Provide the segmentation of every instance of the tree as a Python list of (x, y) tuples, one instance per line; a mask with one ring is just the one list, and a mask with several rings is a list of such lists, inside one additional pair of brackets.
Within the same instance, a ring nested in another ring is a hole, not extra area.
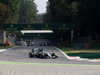
[[(74, 23), (74, 24), (78, 22), (76, 22), (77, 20), (76, 19), (78, 10), (78, 6), (79, 6), (78, 2), (75, 0), (49, 0), (50, 4), (49, 6), (50, 12), (49, 11), (50, 15), (50, 22), (63, 23), (70, 23), (68, 22), (73, 23)], [(58, 37), (62, 37), (68, 39), (63, 35), (66, 35), (66, 33), (68, 36), (67, 37), (71, 36), (69, 35), (68, 34), (70, 34), (70, 32), (68, 31), (54, 31), (55, 35), (60, 36)]]
[(19, 16), (20, 14), (19, 23), (36, 23), (37, 21), (37, 8), (35, 7), (37, 7), (35, 3), (34, 4), (33, 0), (21, 0), (21, 2), (20, 7), (21, 5), (20, 10)]
[(51, 18), (51, 22), (76, 22), (74, 20), (77, 15), (78, 9), (78, 4), (76, 0), (49, 0), (50, 2), (50, 6), (49, 4), (50, 8)]
[(66, 22), (64, 23), (69, 22), (70, 22), (74, 24), (75, 35), (77, 36), (78, 33), (78, 36), (93, 36), (91, 37), (95, 38), (95, 36), (99, 36), (99, 40), (100, 39), (100, 35), (99, 31), (100, 32), (99, 28), (100, 22), (100, 18), (99, 20), (100, 16), (100, 1), (98, 0), (49, 0), (50, 4), (49, 6), (50, 12), (50, 22), (58, 22), (56, 23), (62, 22)]
[(0, 3), (0, 25), (2, 25), (4, 23), (10, 22), (10, 20), (9, 20), (11, 16), (11, 14), (10, 7), (8, 7), (2, 3)]
[(37, 18), (38, 23), (43, 23), (43, 15), (45, 14), (41, 13), (43, 14), (38, 14), (37, 16), (38, 20)]
[[(8, 23), (17, 23), (19, 16), (19, 11), (20, 5), (19, 7), (20, 1), (21, 0), (0, 0), (0, 2), (7, 6), (7, 8), (9, 8), (11, 12), (10, 13), (11, 15), (9, 19), (11, 21)], [(9, 16), (9, 15), (8, 14), (8, 16)]]
[(0, 3), (0, 38), (2, 38), (3, 29), (2, 26), (3, 28), (3, 23), (7, 23), (11, 21), (9, 20), (11, 16), (11, 14), (10, 7), (8, 7), (2, 3)]
[(99, 20), (100, 17), (100, 13), (99, 15), (100, 11), (100, 4), (99, 6), (100, 2), (99, 0), (85, 0), (87, 1), (83, 0), (77, 0), (78, 3), (79, 1), (79, 5), (78, 10), (79, 10), (77, 18), (79, 25), (79, 29), (80, 35), (81, 33), (84, 37), (85, 36), (89, 35), (93, 37), (94, 38), (97, 34), (100, 38), (99, 27), (98, 27), (100, 24), (100, 18)]
[(19, 15), (18, 16), (19, 10), (19, 8), (20, 0), (0, 0), (0, 29), (1, 37), (2, 39), (3, 25), (5, 23), (17, 23)]
[(50, 22), (51, 15), (50, 8), (50, 2), (47, 2), (47, 7), (45, 8), (47, 8), (46, 12), (43, 16), (43, 22), (48, 23)]

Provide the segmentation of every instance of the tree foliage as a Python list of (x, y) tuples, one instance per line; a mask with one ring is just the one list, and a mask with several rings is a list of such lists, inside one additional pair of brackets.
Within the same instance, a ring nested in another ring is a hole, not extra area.
[(86, 35), (90, 35), (94, 36), (99, 35), (100, 37), (100, 32), (99, 34), (100, 30), (99, 32), (100, 18), (99, 20), (100, 14), (100, 4), (99, 6), (100, 2), (99, 0), (85, 0), (87, 1), (83, 0), (85, 1), (82, 0), (78, 1), (80, 4), (78, 10), (79, 10), (78, 15), (79, 20), (78, 18), (80, 25), (81, 34)]
[(19, 19), (19, 23), (32, 23), (37, 22), (37, 7), (35, 3), (34, 4), (33, 0), (21, 0), (20, 9), (20, 14), (19, 12), (20, 18)]
[[(0, 0), (0, 30), (2, 35), (2, 32), (3, 28), (2, 27), (4, 26), (1, 26), (5, 23), (18, 23), (19, 20), (19, 23), (29, 23), (36, 22), (37, 18), (37, 12), (36, 7), (37, 7), (35, 3), (33, 1), (35, 0)], [(11, 32), (12, 31), (8, 32), (7, 31), (7, 35), (8, 33), (12, 33), (10, 34), (12, 35), (16, 33), (20, 34), (18, 33), (21, 31), (17, 31)]]
[(8, 7), (2, 3), (0, 3), (0, 24), (6, 23), (10, 21), (9, 18), (10, 20), (11, 14), (10, 7)]
[(2, 24), (7, 23), (16, 23), (18, 19), (18, 15), (19, 7), (20, 0), (0, 0), (0, 26), (2, 31)]
[(66, 0), (49, 0), (50, 4), (50, 8), (51, 18), (51, 22), (72, 22), (72, 21), (76, 15), (76, 13), (78, 10), (77, 11), (78, 3), (77, 5), (76, 1)]
[[(8, 15), (9, 19), (9, 23), (17, 23), (19, 16), (19, 11), (20, 5), (19, 7), (20, 1), (21, 0), (0, 0), (1, 3), (5, 5), (7, 9), (9, 9), (9, 11), (7, 10), (5, 10), (9, 12), (10, 11), (10, 13)], [(1, 6), (1, 8), (2, 8), (2, 7)], [(10, 16), (10, 17), (9, 18), (9, 16)]]
[(38, 14), (37, 17), (38, 18), (37, 21), (39, 23), (43, 23), (43, 18), (44, 14), (42, 13), (43, 14)]
[(43, 16), (43, 22), (47, 23), (51, 22), (50, 19), (51, 15), (50, 12), (51, 14), (50, 9), (50, 2), (47, 2), (47, 8), (46, 6), (47, 10), (46, 12)]
[[(100, 31), (99, 29), (100, 21), (99, 17), (100, 19), (100, 1), (98, 0), (49, 0), (50, 4), (49, 5), (50, 15), (49, 19), (50, 17), (50, 22), (55, 22), (59, 23), (60, 22), (66, 22), (64, 23), (70, 22), (74, 24), (75, 36), (93, 36), (91, 37), (98, 35), (100, 38)], [(48, 12), (47, 13), (48, 15)]]
[(0, 0), (0, 33), (1, 37), (0, 38), (2, 38), (3, 26), (4, 23), (17, 23), (19, 16), (19, 9), (20, 5), (19, 7), (20, 1), (21, 0)]

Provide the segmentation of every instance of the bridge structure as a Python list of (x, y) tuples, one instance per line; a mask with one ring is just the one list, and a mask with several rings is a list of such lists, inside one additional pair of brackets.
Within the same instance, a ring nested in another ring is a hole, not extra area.
[(3, 43), (7, 42), (6, 41), (6, 31), (11, 31), (24, 30), (70, 30), (71, 32), (71, 42), (74, 34), (73, 25), (72, 23), (31, 23), (19, 24), (15, 23), (17, 24), (3, 24)]

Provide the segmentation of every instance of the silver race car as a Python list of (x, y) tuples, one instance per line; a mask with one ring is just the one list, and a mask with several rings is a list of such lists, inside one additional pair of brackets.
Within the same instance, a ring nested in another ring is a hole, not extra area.
[(58, 58), (57, 54), (56, 56), (55, 53), (53, 53), (45, 52), (43, 49), (39, 48), (35, 48), (31, 50), (33, 51), (31, 52), (29, 52), (29, 57), (31, 58), (35, 57), (40, 58), (54, 58), (52, 59)]

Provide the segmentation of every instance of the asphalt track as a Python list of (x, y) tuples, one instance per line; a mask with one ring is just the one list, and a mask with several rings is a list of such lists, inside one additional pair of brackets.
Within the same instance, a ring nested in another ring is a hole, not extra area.
[[(58, 50), (54, 47), (52, 46), (29, 46), (27, 47), (16, 47), (11, 49), (5, 50), (7, 51), (0, 52), (0, 75), (100, 75), (100, 64), (99, 62), (95, 62), (81, 61), (70, 60), (66, 58), (64, 54), (63, 54)], [(30, 52), (32, 48), (42, 48), (46, 51), (51, 52), (49, 53), (55, 52), (59, 57), (56, 59), (44, 59), (34, 58), (30, 58), (28, 57), (28, 53)]]
[[(88, 65), (100, 65), (100, 62), (95, 62), (83, 61), (79, 61), (71, 60), (67, 58), (65, 58), (67, 57), (63, 54), (53, 46), (31, 46), (23, 47), (25, 46), (21, 47), (17, 47), (10, 49), (9, 49), (5, 51), (0, 53), (0, 61), (3, 61), (16, 62), (31, 63), (36, 63), (51, 64), (73, 64)], [(57, 59), (53, 59), (49, 58), (51, 59), (47, 59), (33, 58), (29, 58), (28, 53), (32, 51), (31, 50), (34, 48), (43, 48), (45, 52), (46, 51), (52, 53), (54, 53), (59, 56), (58, 57)]]

